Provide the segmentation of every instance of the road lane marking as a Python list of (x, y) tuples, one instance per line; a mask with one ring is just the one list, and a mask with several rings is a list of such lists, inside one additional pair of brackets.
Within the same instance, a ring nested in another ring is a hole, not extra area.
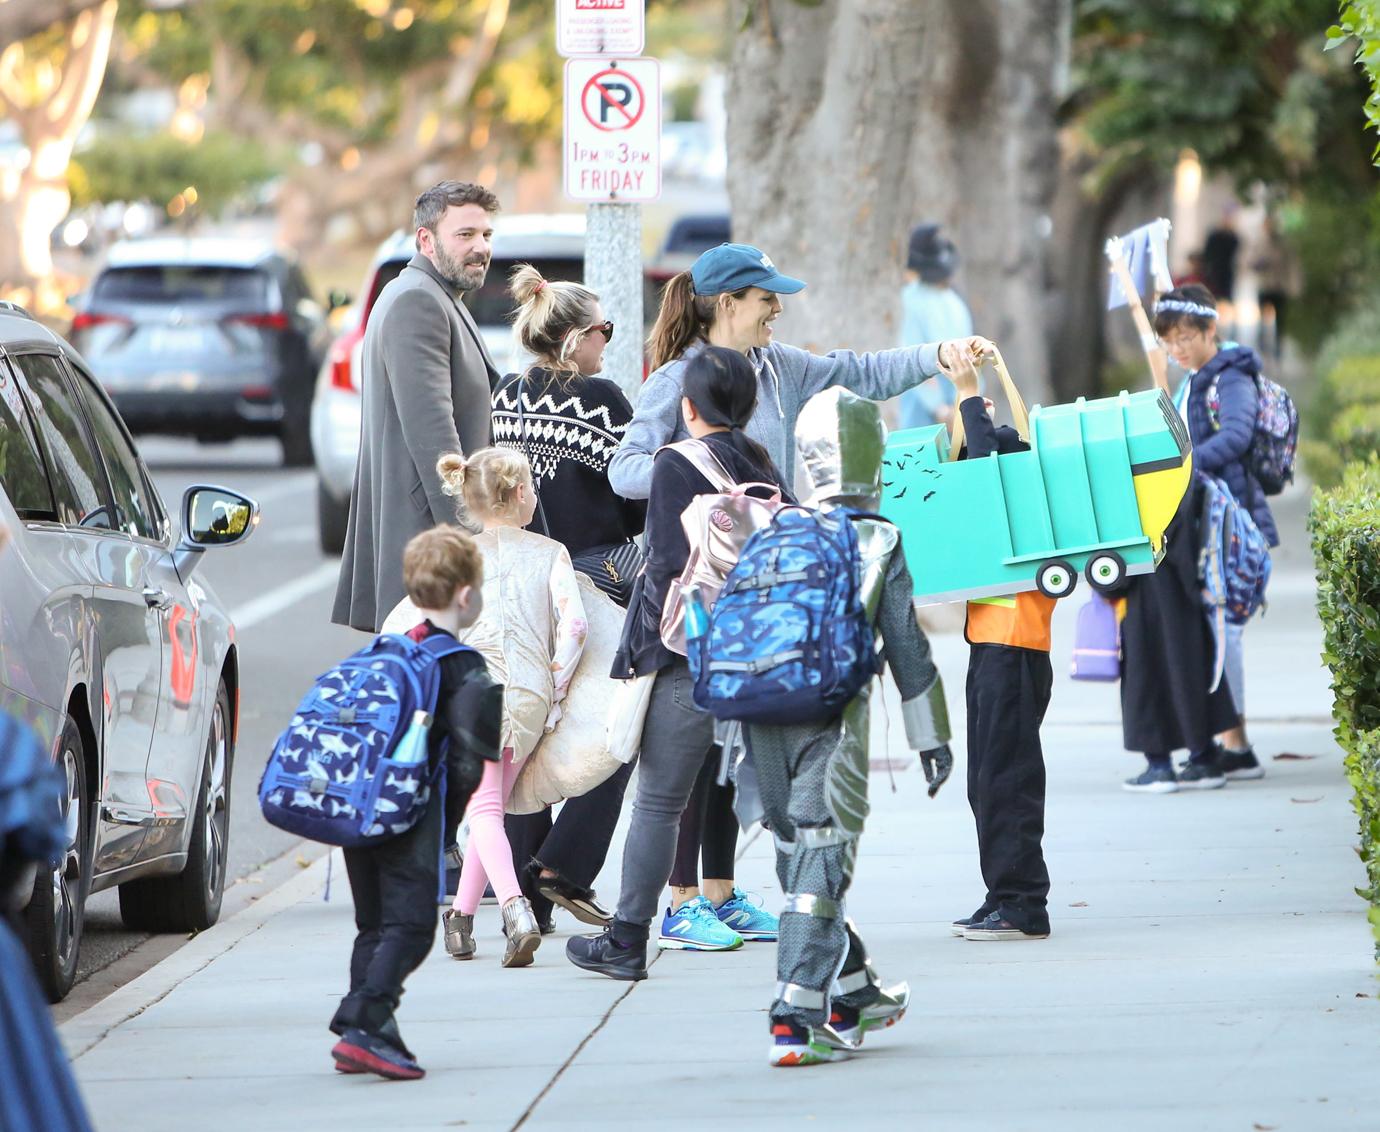
[(269, 591), (230, 612), (230, 618), (237, 631), (241, 632), (273, 617), (307, 597), (329, 586), (334, 586), (338, 579), (340, 568), (339, 561), (324, 562), (309, 574)]

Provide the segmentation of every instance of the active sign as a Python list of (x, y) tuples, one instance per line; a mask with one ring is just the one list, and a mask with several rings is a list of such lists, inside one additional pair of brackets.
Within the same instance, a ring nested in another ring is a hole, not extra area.
[(566, 196), (578, 201), (652, 201), (660, 194), (660, 160), (661, 106), (659, 64), (655, 59), (637, 58), (617, 61), (570, 59), (565, 67), (565, 93), (564, 164)]
[(644, 0), (557, 0), (557, 46), (559, 54), (566, 57), (589, 56), (639, 56), (643, 50), (645, 35)]

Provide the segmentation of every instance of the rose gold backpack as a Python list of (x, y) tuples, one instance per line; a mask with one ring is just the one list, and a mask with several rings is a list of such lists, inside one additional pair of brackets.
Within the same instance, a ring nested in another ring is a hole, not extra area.
[[(663, 605), (660, 634), (665, 647), (681, 655), (686, 655), (684, 590), (695, 585), (707, 610), (711, 607), (749, 538), (758, 530), (768, 525), (783, 503), (779, 486), (758, 482), (736, 483), (705, 442), (694, 439), (686, 439), (667, 446), (678, 452), (709, 480), (717, 493), (697, 495), (682, 513), (681, 522), (689, 547), (689, 556), (680, 577), (671, 583)], [(749, 488), (763, 488), (771, 494), (766, 498), (745, 494)]]

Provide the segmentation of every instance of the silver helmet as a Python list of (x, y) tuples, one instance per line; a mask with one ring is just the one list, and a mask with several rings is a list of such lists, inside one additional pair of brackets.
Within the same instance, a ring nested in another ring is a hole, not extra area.
[(877, 501), (881, 495), (881, 469), (887, 434), (877, 404), (840, 387), (834, 387), (813, 397), (800, 413), (797, 426), (797, 440), (814, 489), (812, 502), (816, 505), (841, 497)]

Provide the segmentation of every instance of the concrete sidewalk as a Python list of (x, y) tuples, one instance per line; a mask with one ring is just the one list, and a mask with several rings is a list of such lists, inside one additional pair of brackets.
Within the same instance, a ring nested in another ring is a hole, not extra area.
[[(507, 1129), (691, 1126), (703, 1122), (766, 1129), (818, 1126), (1025, 1130), (1369, 1130), (1380, 1127), (1374, 1060), (1380, 1039), (1371, 938), (1359, 898), (1354, 817), (1330, 725), (1297, 496), (1282, 507), (1292, 551), (1281, 553), (1271, 612), (1248, 633), (1253, 735), (1269, 776), (1219, 791), (1147, 798), (1118, 789), (1138, 761), (1122, 752), (1115, 688), (1072, 684), (1065, 677), (1075, 599), (1057, 620), (1055, 701), (1044, 733), (1050, 784), (1047, 829), (1054, 935), (1043, 943), (977, 944), (950, 937), (947, 921), (971, 911), (981, 896), (962, 766), (934, 802), (901, 748), (900, 718), (893, 709), (895, 792), (881, 756), (872, 780), (874, 807), (849, 904), (886, 976), (912, 981), (912, 1012), (850, 1063), (786, 1072), (767, 1068), (767, 1009), (774, 980), (774, 947), (756, 944), (727, 955), (664, 954), (647, 982), (628, 986), (578, 971), (563, 959), (564, 938), (580, 927), (564, 916), (529, 970), (501, 970), (497, 909), (480, 909), (478, 961), (455, 964), (439, 946), (412, 980), (399, 1020), (429, 1074), (422, 1082), (399, 1084), (333, 1074), (325, 1025), (343, 986), (352, 932), (348, 887), (338, 862), (331, 903), (321, 902), (324, 866), (313, 867), (62, 1028), (99, 1128), (232, 1130)], [(778, 902), (768, 837), (756, 837), (744, 847), (739, 883)], [(966, 646), (950, 636), (934, 641), (953, 707), (960, 707)], [(617, 890), (617, 848), (598, 887), (610, 898)], [(1275, 762), (1281, 751), (1316, 757)]]

